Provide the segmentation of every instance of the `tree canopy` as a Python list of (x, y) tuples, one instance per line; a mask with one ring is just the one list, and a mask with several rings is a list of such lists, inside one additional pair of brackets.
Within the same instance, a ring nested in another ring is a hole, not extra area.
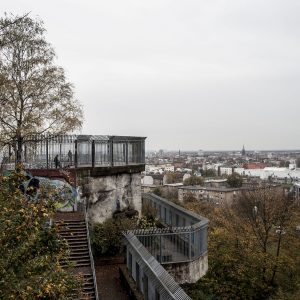
[(214, 207), (204, 203), (186, 203), (187, 207), (198, 213), (206, 215), (210, 220), (208, 252), (210, 264), (208, 273), (197, 283), (185, 287), (193, 299), (298, 299), (300, 288), (300, 242), (296, 227), (300, 220), (299, 206), (296, 206), (294, 202), (282, 192), (267, 187), (246, 192), (230, 207)]
[(191, 175), (190, 177), (184, 180), (183, 184), (187, 186), (203, 185), (204, 183), (204, 181), (202, 177), (194, 175)]
[(71, 132), (81, 127), (83, 115), (80, 103), (73, 98), (73, 87), (71, 83), (66, 80), (64, 69), (55, 64), (55, 52), (51, 45), (45, 40), (45, 29), (42, 21), (38, 19), (33, 19), (26, 15), (22, 17), (11, 15), (7, 15), (0, 19), (0, 26), (1, 30), (0, 41), (0, 143), (5, 144), (11, 144), (16, 153), (17, 161), (21, 160), (23, 140), (29, 136), (39, 134), (59, 134)]
[(237, 188), (242, 186), (243, 182), (242, 176), (236, 173), (234, 173), (232, 174), (227, 177), (227, 182), (230, 187)]
[(205, 177), (215, 177), (216, 175), (216, 171), (213, 169), (201, 169), (200, 171), (202, 176)]

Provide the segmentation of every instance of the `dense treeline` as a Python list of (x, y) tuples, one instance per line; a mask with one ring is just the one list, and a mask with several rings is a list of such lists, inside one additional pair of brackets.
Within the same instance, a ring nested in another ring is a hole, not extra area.
[(209, 273), (195, 284), (184, 286), (193, 299), (299, 299), (300, 292), (300, 236), (296, 229), (300, 222), (299, 208), (290, 197), (279, 191), (266, 188), (245, 193), (230, 207), (213, 207), (207, 204), (201, 204), (195, 202), (185, 204), (189, 209), (206, 216), (210, 219), (209, 240), (208, 252), (209, 256)]

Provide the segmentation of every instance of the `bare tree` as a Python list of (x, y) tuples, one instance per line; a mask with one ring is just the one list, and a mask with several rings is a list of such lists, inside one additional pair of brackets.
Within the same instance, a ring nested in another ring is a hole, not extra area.
[(282, 253), (287, 251), (286, 246), (291, 239), (296, 243), (295, 232), (297, 222), (295, 219), (296, 206), (293, 200), (285, 194), (283, 188), (279, 187), (275, 188), (271, 186), (265, 186), (253, 189), (243, 193), (234, 206), (235, 213), (240, 217), (240, 221), (245, 225), (248, 225), (255, 239), (258, 251), (263, 254), (262, 273), (263, 280), (267, 281), (270, 284), (274, 284), (275, 278), (284, 256)]
[(63, 68), (55, 65), (55, 53), (52, 47), (45, 39), (45, 31), (42, 20), (34, 20), (26, 15), (22, 17), (10, 15), (0, 19), (0, 26), (1, 30), (0, 43), (0, 144), (10, 144), (15, 151), (17, 162), (20, 162), (22, 158), (22, 147), (24, 140), (28, 136), (47, 133), (52, 134), (61, 134), (73, 131), (81, 127), (83, 116), (82, 109), (78, 101), (74, 100), (73, 95), (73, 87), (71, 83), (66, 80)]

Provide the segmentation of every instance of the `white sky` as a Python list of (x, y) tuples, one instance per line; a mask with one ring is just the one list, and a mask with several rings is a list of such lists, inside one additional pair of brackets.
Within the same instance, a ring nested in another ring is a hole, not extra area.
[(68, 78), (75, 86), (76, 96), (84, 106), (85, 122), (82, 132), (89, 134), (106, 134), (147, 136), (147, 149), (214, 149), (218, 150), (241, 149), (244, 143), (246, 149), (300, 149), (299, 131), (300, 127), (300, 0), (294, 0), (149, 0), (108, 0), (104, 1), (58, 0), (47, 1), (35, 0), (1, 0), (1, 16), (5, 12), (20, 14), (30, 11), (32, 17), (38, 16), (46, 23), (47, 39), (55, 48), (58, 58), (58, 64), (65, 68)]

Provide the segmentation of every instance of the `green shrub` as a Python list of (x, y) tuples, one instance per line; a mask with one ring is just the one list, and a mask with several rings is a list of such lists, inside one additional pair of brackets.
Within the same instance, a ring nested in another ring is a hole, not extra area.
[(111, 218), (102, 223), (98, 223), (94, 225), (91, 238), (93, 250), (96, 255), (115, 255), (121, 253), (123, 248), (123, 236), (122, 232), (128, 230), (136, 228), (136, 220), (134, 219), (122, 218), (124, 219), (115, 219)]

